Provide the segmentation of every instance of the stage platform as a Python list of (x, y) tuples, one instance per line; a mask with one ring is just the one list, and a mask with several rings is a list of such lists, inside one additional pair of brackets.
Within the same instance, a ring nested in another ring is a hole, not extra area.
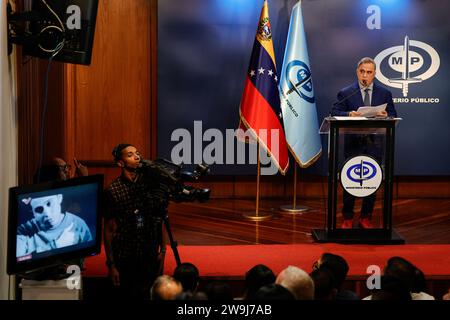
[[(171, 205), (169, 217), (174, 237), (179, 243), (178, 249), (182, 262), (193, 262), (199, 269), (203, 281), (226, 281), (232, 285), (236, 293), (240, 292), (246, 271), (258, 263), (268, 265), (276, 274), (289, 265), (295, 265), (310, 273), (314, 261), (324, 252), (330, 252), (341, 255), (347, 260), (350, 266), (349, 275), (346, 285), (363, 296), (368, 292), (365, 288), (365, 281), (368, 276), (366, 267), (376, 265), (382, 270), (388, 258), (395, 256), (404, 257), (419, 267), (425, 273), (430, 291), (439, 295), (450, 287), (450, 243), (450, 215), (440, 207), (447, 202), (440, 200), (394, 200), (394, 226), (406, 240), (405, 245), (384, 245), (316, 243), (311, 236), (311, 229), (323, 227), (325, 209), (323, 201), (314, 200), (304, 203), (312, 209), (300, 215), (283, 214), (277, 210), (282, 201), (262, 201), (262, 210), (275, 213), (272, 220), (261, 222), (248, 221), (242, 216), (242, 212), (248, 212), (254, 204), (252, 200), (229, 200), (221, 199), (202, 204), (194, 203)], [(99, 256), (87, 258), (85, 262), (85, 278), (106, 278), (105, 258), (103, 252)], [(166, 274), (172, 274), (176, 264), (171, 248), (168, 246), (164, 269)]]

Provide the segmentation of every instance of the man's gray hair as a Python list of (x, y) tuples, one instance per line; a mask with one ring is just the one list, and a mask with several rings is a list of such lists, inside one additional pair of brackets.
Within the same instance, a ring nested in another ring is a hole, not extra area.
[(297, 300), (314, 300), (314, 283), (311, 277), (303, 270), (297, 267), (293, 266), (289, 266), (280, 272), (276, 280), (276, 284), (278, 284), (288, 289), (294, 295)]
[(182, 291), (182, 287), (181, 283), (172, 277), (167, 275), (162, 275), (157, 277), (152, 287), (150, 292), (151, 300), (174, 300)]
[(374, 60), (372, 58), (368, 57), (363, 57), (365, 58), (360, 59), (357, 65), (357, 68), (359, 68), (361, 64), (370, 63), (374, 65), (376, 71), (376, 64)]

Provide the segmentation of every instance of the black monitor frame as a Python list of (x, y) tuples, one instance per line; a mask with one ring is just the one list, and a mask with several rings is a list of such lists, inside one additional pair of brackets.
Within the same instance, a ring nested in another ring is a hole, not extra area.
[[(25, 186), (20, 186), (9, 188), (8, 236), (7, 261), (7, 273), (10, 275), (16, 274), (25, 275), (30, 272), (49, 267), (65, 264), (68, 260), (79, 259), (89, 256), (99, 254), (101, 250), (102, 236), (103, 189), (104, 175), (92, 175), (88, 176), (76, 178), (63, 181), (55, 181)], [(57, 252), (53, 255), (46, 257), (18, 262), (16, 257), (19, 205), (17, 200), (20, 195), (37, 192), (48, 191), (56, 189), (87, 185), (90, 184), (97, 184), (97, 210), (95, 219), (96, 223), (95, 240), (93, 244), (87, 247), (81, 248), (77, 248), (72, 251), (66, 252)]]

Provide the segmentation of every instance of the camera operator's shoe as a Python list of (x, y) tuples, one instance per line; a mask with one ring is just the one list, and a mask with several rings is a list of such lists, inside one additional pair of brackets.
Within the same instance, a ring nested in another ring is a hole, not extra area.
[(363, 229), (369, 229), (373, 228), (373, 227), (369, 218), (360, 218), (359, 221), (359, 227)]
[(344, 220), (341, 227), (343, 229), (352, 229), (353, 227), (353, 219), (344, 219)]

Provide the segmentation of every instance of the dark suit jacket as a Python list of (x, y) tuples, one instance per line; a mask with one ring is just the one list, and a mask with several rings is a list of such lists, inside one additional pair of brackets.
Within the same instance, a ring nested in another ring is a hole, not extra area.
[[(342, 101), (334, 105), (331, 111), (331, 116), (348, 116), (349, 111), (356, 111), (360, 107), (364, 105), (361, 93), (359, 89), (358, 81), (351, 85), (342, 89), (337, 96), (337, 101)], [(383, 87), (374, 82), (372, 96), (371, 105), (376, 106), (387, 103), (386, 111), (387, 111), (389, 117), (396, 117), (397, 115), (394, 105), (391, 92)]]

